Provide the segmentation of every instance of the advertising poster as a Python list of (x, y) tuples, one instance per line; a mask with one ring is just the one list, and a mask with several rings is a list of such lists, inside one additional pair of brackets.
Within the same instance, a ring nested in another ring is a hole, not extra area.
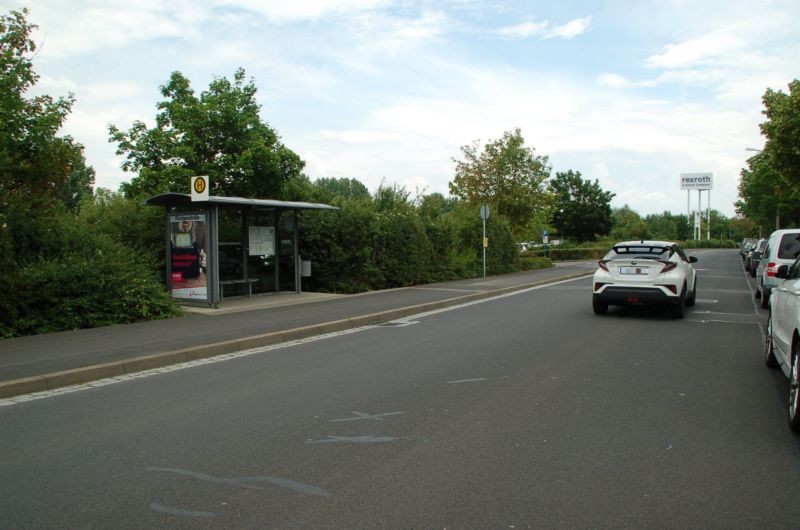
[(206, 231), (206, 220), (204, 214), (183, 214), (181, 215), (170, 215), (170, 250), (172, 294), (173, 298), (206, 300), (208, 297), (206, 260), (207, 252), (205, 235)]

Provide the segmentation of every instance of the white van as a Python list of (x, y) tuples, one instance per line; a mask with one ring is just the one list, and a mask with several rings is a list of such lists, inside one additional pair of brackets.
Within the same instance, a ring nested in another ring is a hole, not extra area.
[(756, 272), (755, 297), (761, 299), (761, 308), (769, 308), (769, 298), (771, 291), (781, 281), (776, 276), (778, 267), (782, 265), (791, 265), (800, 253), (800, 228), (784, 229), (774, 231), (769, 237)]

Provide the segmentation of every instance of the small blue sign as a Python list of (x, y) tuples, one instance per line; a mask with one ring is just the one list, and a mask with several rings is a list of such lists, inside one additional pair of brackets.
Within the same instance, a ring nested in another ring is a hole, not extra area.
[(549, 235), (548, 232), (549, 231), (545, 229), (544, 231), (543, 229), (543, 236), (546, 237)]

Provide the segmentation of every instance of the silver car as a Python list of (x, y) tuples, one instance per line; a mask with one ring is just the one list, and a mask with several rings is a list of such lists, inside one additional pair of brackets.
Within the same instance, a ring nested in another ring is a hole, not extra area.
[(776, 270), (776, 277), (780, 283), (773, 288), (769, 303), (770, 311), (767, 327), (764, 351), (766, 365), (773, 367), (780, 367), (790, 382), (788, 417), (790, 427), (796, 431), (800, 431), (800, 292), (800, 256), (790, 266), (782, 265)]
[(769, 237), (756, 270), (756, 279), (754, 296), (761, 299), (761, 308), (767, 308), (769, 304), (769, 299), (772, 289), (781, 281), (775, 276), (780, 265), (790, 265), (800, 253), (800, 229), (783, 229), (774, 231)]

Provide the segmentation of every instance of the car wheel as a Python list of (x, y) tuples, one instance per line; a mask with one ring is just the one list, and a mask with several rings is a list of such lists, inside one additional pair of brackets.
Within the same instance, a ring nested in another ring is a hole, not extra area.
[(762, 287), (761, 292), (761, 297), (760, 306), (765, 309), (769, 307), (769, 299), (770, 295), (768, 291)]
[(608, 310), (608, 303), (601, 301), (597, 300), (593, 300), (592, 304), (594, 313), (598, 315), (605, 315)]
[(800, 431), (800, 400), (798, 394), (798, 387), (800, 384), (798, 381), (798, 372), (800, 372), (800, 341), (796, 341), (792, 349), (790, 379), (788, 416), (788, 420), (790, 428), (795, 431)]
[(672, 305), (672, 317), (680, 319), (684, 317), (684, 306), (686, 299), (686, 284), (684, 283), (679, 301)]
[(686, 299), (685, 304), (687, 307), (691, 307), (695, 305), (696, 299), (697, 278), (695, 276), (694, 283), (694, 284), (691, 296)]
[(768, 367), (773, 368), (777, 368), (778, 364), (777, 360), (774, 354), (772, 339), (772, 331), (771, 314), (768, 319), (766, 332), (765, 337), (764, 353), (765, 363)]
[(756, 268), (755, 266), (751, 266), (750, 272), (750, 276), (754, 278), (756, 277)]

